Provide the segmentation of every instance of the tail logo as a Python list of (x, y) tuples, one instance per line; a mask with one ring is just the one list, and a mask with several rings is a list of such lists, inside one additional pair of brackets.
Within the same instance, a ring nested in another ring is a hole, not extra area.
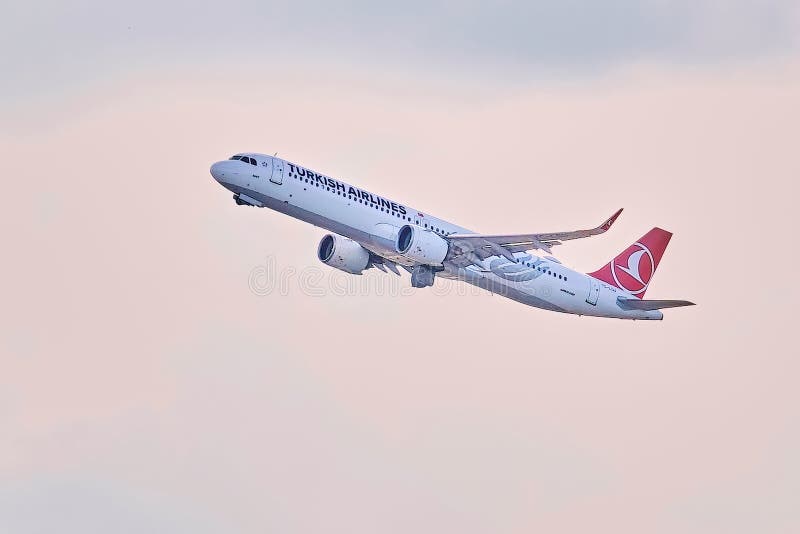
[(617, 286), (635, 295), (643, 293), (648, 287), (655, 270), (655, 262), (652, 253), (647, 246), (637, 241), (634, 245), (629, 248), (629, 253), (626, 258), (624, 253), (611, 262), (611, 272), (614, 280)]

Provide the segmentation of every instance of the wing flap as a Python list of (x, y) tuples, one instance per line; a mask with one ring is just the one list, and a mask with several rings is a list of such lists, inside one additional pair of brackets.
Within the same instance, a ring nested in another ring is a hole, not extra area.
[(620, 209), (600, 225), (594, 228), (582, 230), (559, 232), (523, 234), (451, 234), (447, 238), (454, 241), (470, 242), (476, 248), (484, 248), (497, 253), (497, 246), (502, 247), (510, 253), (540, 249), (551, 253), (550, 247), (562, 244), (562, 241), (584, 238), (604, 233), (612, 226), (623, 210)]
[(516, 252), (524, 252), (528, 250), (542, 250), (550, 254), (554, 253), (550, 248), (562, 244), (562, 241), (568, 241), (574, 239), (579, 239), (605, 233), (617, 219), (622, 211), (620, 209), (599, 226), (585, 230), (575, 230), (568, 232), (554, 232), (539, 234), (452, 234), (446, 237), (450, 241), (457, 244), (459, 249), (467, 256), (469, 251), (482, 259), (492, 256), (502, 256), (514, 261), (512, 254)]

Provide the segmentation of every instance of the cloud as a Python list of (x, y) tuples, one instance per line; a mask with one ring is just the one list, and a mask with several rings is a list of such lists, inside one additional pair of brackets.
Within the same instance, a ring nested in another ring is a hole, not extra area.
[(125, 7), (97, 0), (75, 3), (51, 2), (23, 4), (1, 23), (0, 46), (13, 52), (0, 57), (0, 66), (6, 78), (0, 92), (5, 97), (57, 92), (80, 87), (107, 76), (157, 65), (166, 68), (215, 59), (225, 62), (248, 61), (243, 78), (286, 61), (309, 65), (324, 61), (357, 65), (366, 71), (398, 70), (461, 75), (474, 78), (490, 76), (518, 79), (546, 74), (575, 75), (600, 72), (624, 62), (647, 61), (693, 64), (780, 56), (795, 53), (800, 26), (796, 2), (773, 0), (765, 2), (665, 1), (614, 0), (607, 2), (504, 2), (488, 4), (477, 2), (426, 2), (380, 3), (351, 0), (339, 3), (235, 0), (224, 4), (205, 1), (189, 3), (144, 1)]
[(90, 477), (75, 478), (56, 476), (52, 477), (39, 477), (10, 484), (6, 481), (0, 484), (0, 528), (5, 532), (17, 534), (29, 534), (57, 531), (67, 534), (100, 534), (112, 531), (122, 534), (148, 532), (196, 532), (200, 533), (223, 532), (224, 529), (211, 527), (207, 514), (186, 508), (186, 503), (152, 492), (143, 491), (114, 481)]

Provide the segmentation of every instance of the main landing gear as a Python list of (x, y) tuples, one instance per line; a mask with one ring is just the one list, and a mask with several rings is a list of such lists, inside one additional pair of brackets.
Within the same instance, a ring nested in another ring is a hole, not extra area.
[(435, 277), (435, 273), (432, 267), (425, 265), (416, 265), (411, 270), (411, 283), (413, 288), (421, 288), (433, 286)]

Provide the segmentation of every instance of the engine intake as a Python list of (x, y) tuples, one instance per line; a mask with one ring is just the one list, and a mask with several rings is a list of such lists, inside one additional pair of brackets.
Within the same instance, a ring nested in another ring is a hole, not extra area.
[(397, 252), (416, 263), (433, 266), (441, 266), (446, 257), (449, 249), (449, 245), (447, 241), (433, 232), (411, 225), (405, 225), (398, 231), (395, 247)]
[(358, 243), (350, 239), (332, 234), (326, 234), (319, 243), (317, 254), (319, 259), (322, 263), (346, 272), (359, 275), (370, 266), (370, 253)]

